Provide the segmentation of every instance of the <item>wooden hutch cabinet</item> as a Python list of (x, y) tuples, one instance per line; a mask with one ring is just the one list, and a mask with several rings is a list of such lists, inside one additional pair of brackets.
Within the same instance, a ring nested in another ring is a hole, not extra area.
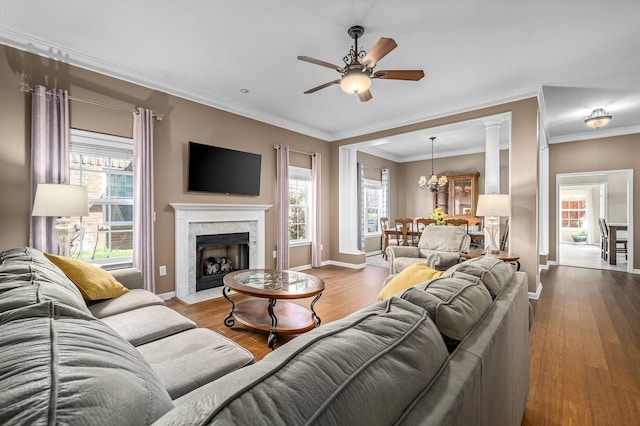
[(441, 188), (433, 194), (433, 200), (434, 208), (439, 207), (451, 218), (462, 218), (468, 220), (470, 226), (474, 225), (481, 222), (480, 218), (475, 217), (478, 197), (478, 172), (472, 172), (464, 174), (445, 174), (449, 184)]

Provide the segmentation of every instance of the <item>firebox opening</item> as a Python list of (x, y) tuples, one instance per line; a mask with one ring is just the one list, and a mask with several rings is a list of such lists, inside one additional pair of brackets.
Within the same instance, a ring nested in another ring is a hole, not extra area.
[(197, 252), (196, 263), (196, 291), (223, 286), (223, 277), (228, 273), (237, 270), (249, 268), (249, 232), (245, 233), (237, 233), (196, 236), (196, 248)]

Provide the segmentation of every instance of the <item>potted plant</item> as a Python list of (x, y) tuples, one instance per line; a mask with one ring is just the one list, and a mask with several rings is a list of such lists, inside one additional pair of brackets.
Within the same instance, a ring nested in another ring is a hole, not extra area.
[(446, 225), (446, 221), (447, 217), (443, 210), (439, 207), (438, 207), (431, 213), (430, 218), (435, 220), (436, 221), (435, 225)]
[(580, 227), (570, 234), (574, 242), (586, 242), (588, 233), (586, 229), (582, 227), (583, 223), (583, 218), (581, 218), (575, 222), (578, 227)]

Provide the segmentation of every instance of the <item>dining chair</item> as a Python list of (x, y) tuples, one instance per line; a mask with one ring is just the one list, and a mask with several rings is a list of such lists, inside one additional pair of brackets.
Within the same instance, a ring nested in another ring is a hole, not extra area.
[(425, 228), (430, 225), (434, 225), (436, 224), (436, 220), (430, 218), (420, 217), (415, 219), (415, 226), (416, 234), (417, 234), (414, 238), (414, 245), (417, 245), (422, 234)]
[(414, 222), (413, 218), (395, 218), (395, 227), (398, 232), (398, 245), (408, 246), (413, 244), (414, 228), (413, 226)]
[(499, 250), (502, 251), (507, 251), (508, 238), (509, 232), (509, 218), (507, 218), (504, 225), (502, 234), (501, 236)]
[(628, 259), (627, 242), (627, 237), (616, 237), (616, 254), (608, 253), (609, 240), (611, 237), (609, 234), (610, 229), (607, 223), (605, 218), (600, 218), (601, 223), (603, 228), (605, 232), (606, 242), (606, 246), (605, 248), (607, 252), (607, 256), (614, 256), (618, 253), (624, 253), (626, 261)]
[(605, 260), (605, 262), (608, 258), (607, 248), (608, 248), (607, 234), (608, 234), (606, 227), (603, 222), (604, 222), (604, 218), (598, 218), (597, 220), (600, 232), (601, 252), (601, 259)]
[(386, 248), (390, 245), (399, 245), (398, 240), (399, 242), (397, 233), (384, 232), (390, 230), (389, 225), (389, 217), (379, 217), (380, 227), (380, 231), (383, 237), (382, 246), (382, 255), (385, 260), (387, 257), (386, 252)]
[(454, 226), (459, 226), (463, 228), (468, 235), (468, 220), (466, 219), (453, 218), (451, 219), (447, 219), (446, 221), (447, 225)]

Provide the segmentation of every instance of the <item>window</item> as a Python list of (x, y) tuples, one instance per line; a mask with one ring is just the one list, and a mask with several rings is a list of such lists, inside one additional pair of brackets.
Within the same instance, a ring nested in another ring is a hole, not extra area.
[(310, 205), (311, 199), (311, 170), (292, 166), (288, 168), (289, 174), (289, 242), (294, 243), (309, 243), (309, 238)]
[(382, 232), (379, 228), (379, 219), (381, 215), (382, 201), (382, 186), (381, 181), (372, 180), (368, 179), (364, 179), (364, 220), (366, 225), (365, 230), (365, 235), (378, 235)]
[(72, 129), (70, 133), (70, 183), (86, 186), (89, 198), (89, 216), (82, 217), (82, 228), (78, 238), (72, 244), (72, 257), (92, 263), (128, 263), (132, 261), (133, 245), (133, 141), (130, 139), (103, 134)]
[(583, 228), (584, 226), (583, 222), (586, 217), (586, 197), (573, 197), (571, 198), (566, 198), (562, 199), (561, 218), (561, 228)]

